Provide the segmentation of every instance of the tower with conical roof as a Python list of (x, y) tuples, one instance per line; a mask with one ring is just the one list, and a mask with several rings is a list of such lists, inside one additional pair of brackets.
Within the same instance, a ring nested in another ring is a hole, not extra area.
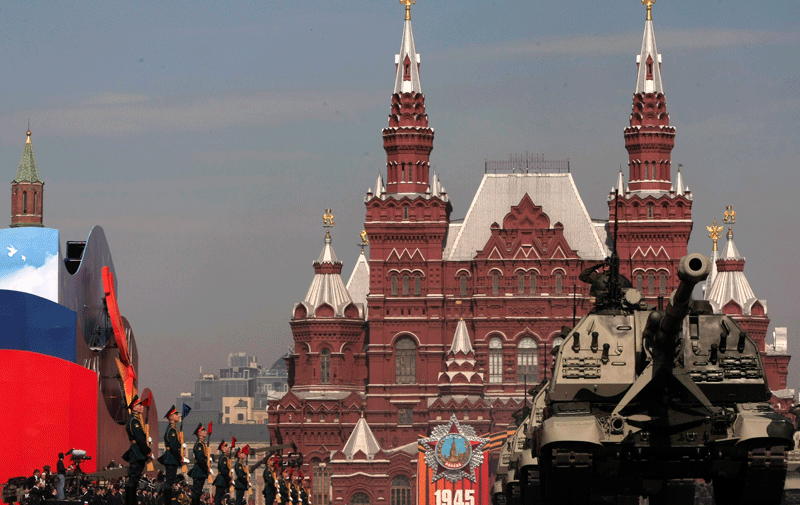
[(364, 343), (364, 305), (353, 301), (341, 277), (342, 264), (333, 250), (330, 230), (334, 225), (334, 218), (329, 208), (323, 218), (327, 229), (322, 250), (318, 258), (313, 264), (315, 275), (303, 301), (295, 304), (290, 322), (295, 342), (295, 352), (289, 359), (289, 382), (295, 391), (323, 390), (340, 392), (344, 394), (363, 386), (362, 378), (366, 373), (363, 351)]
[(658, 53), (652, 15), (652, 6), (656, 0), (641, 0), (647, 7), (647, 15), (640, 53), (636, 56), (637, 76), (629, 125), (624, 131), (625, 146), (629, 156), (628, 183), (625, 187), (620, 173), (616, 190), (609, 195), (609, 245), (614, 241), (613, 222), (618, 219), (617, 251), (621, 259), (621, 273), (630, 278), (650, 303), (655, 303), (659, 296), (667, 297), (677, 283), (675, 275), (678, 260), (687, 253), (687, 246), (692, 228), (691, 211), (693, 195), (684, 187), (683, 178), (679, 168), (673, 183), (671, 165), (671, 152), (674, 146), (676, 130), (671, 124), (667, 110), (661, 71), (662, 57)]
[(43, 227), (43, 190), (44, 182), (40, 180), (33, 153), (30, 128), (28, 128), (26, 141), (16, 176), (11, 185), (12, 192), (11, 227)]

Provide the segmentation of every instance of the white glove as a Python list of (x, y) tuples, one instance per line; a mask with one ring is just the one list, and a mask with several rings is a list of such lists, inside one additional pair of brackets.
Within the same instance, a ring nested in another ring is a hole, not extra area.
[(209, 469), (210, 475), (213, 476), (215, 475), (215, 473), (213, 469)]
[(148, 437), (148, 445), (152, 445), (152, 437)]
[(183, 462), (184, 464), (188, 464), (190, 461), (189, 462), (188, 458), (183, 458)]
[(186, 443), (183, 443), (182, 446), (183, 449), (186, 449), (187, 446)]

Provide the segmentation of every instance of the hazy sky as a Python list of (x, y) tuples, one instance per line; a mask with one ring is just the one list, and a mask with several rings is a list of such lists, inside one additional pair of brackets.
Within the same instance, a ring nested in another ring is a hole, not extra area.
[[(334, 246), (347, 279), (356, 259), (365, 212), (363, 197), (385, 165), (381, 130), (386, 124), (405, 10), (396, 0), (257, 2), (33, 2), (0, 4), (0, 156), (9, 184), (16, 173), (30, 117), (37, 167), (45, 183), (44, 224), (61, 230), (61, 241), (85, 239), (94, 224), (104, 227), (115, 262), (121, 310), (134, 327), (140, 353), (140, 387), (151, 387), (165, 409), (180, 391), (191, 391), (199, 370), (218, 372), (230, 352), (247, 351), (269, 366), (292, 343), (289, 322), (292, 304), (303, 299), (313, 277), (312, 263), (323, 246), (322, 212), (331, 207), (335, 215)], [(578, 188), (593, 218), (607, 218), (606, 198), (626, 157), (622, 132), (628, 121), (646, 12), (639, 0), (584, 2), (524, 0), (467, 1), (421, 0), (411, 10), (429, 121), (436, 134), (431, 161), (453, 201), (453, 219), (463, 218), (483, 174), (483, 161), (529, 151), (569, 160)], [(789, 326), (790, 351), (797, 356), (800, 268), (796, 253), (800, 228), (800, 95), (800, 6), (792, 0), (694, 2), (661, 0), (652, 9), (671, 124), (678, 127), (672, 165), (683, 164), (684, 180), (694, 194), (694, 230), (688, 249), (709, 254), (712, 246), (705, 229), (731, 203), (737, 211), (736, 244), (747, 260), (745, 272), (758, 298), (767, 299), (772, 326)], [(798, 362), (790, 363), (790, 388), (799, 386)], [(10, 209), (10, 191), (0, 192), (0, 208)]]

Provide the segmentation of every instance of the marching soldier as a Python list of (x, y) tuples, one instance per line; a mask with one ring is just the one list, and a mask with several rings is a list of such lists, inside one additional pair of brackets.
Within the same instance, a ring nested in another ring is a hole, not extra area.
[(235, 462), (234, 466), (235, 478), (234, 484), (235, 492), (235, 505), (244, 505), (244, 497), (245, 493), (248, 488), (248, 476), (244, 469), (242, 461), (243, 453), (242, 449), (236, 448), (233, 457), (235, 457)]
[(181, 445), (178, 438), (178, 432), (175, 424), (180, 420), (180, 416), (174, 404), (164, 416), (170, 423), (164, 435), (165, 453), (157, 459), (165, 466), (165, 484), (163, 493), (165, 505), (171, 505), (174, 485), (176, 481), (177, 471), (178, 467), (182, 464)]
[(224, 440), (220, 442), (218, 449), (221, 453), (218, 465), (218, 473), (214, 481), (215, 490), (214, 499), (214, 505), (222, 505), (224, 500), (226, 500), (231, 482), (230, 479), (230, 469), (228, 457), (229, 448), (226, 442)]
[(299, 475), (298, 479), (299, 495), (300, 505), (309, 505), (309, 499), (307, 491), (304, 486), (304, 478), (302, 472)]
[(144, 405), (138, 395), (135, 394), (128, 407), (131, 411), (130, 415), (126, 424), (126, 431), (131, 444), (130, 448), (122, 456), (123, 460), (129, 463), (128, 479), (126, 484), (125, 495), (125, 505), (137, 505), (137, 493), (138, 485), (148, 458), (152, 457), (152, 453), (143, 426), (142, 414), (144, 411)]
[(200, 501), (204, 485), (210, 472), (207, 447), (205, 443), (206, 431), (201, 422), (194, 431), (197, 440), (193, 448), (193, 452), (195, 460), (195, 465), (188, 474), (193, 480), (192, 491), (191, 495), (192, 499), (192, 505), (200, 505)]
[(284, 504), (288, 503), (290, 499), (289, 494), (289, 487), (286, 476), (286, 470), (282, 469), (280, 473), (279, 486), (278, 485), (280, 499), (280, 503)]

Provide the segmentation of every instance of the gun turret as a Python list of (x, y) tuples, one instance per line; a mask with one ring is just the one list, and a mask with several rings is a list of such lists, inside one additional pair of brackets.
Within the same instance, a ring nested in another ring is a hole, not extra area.
[[(710, 258), (698, 253), (693, 253), (681, 258), (678, 267), (678, 276), (680, 283), (672, 294), (665, 312), (662, 317), (653, 317), (657, 313), (653, 313), (648, 320), (648, 331), (655, 336), (653, 342), (655, 347), (668, 353), (673, 352), (676, 346), (676, 340), (684, 319), (689, 313), (692, 292), (695, 286), (707, 278), (711, 268)], [(650, 328), (655, 329), (656, 323), (658, 330), (653, 332)]]

